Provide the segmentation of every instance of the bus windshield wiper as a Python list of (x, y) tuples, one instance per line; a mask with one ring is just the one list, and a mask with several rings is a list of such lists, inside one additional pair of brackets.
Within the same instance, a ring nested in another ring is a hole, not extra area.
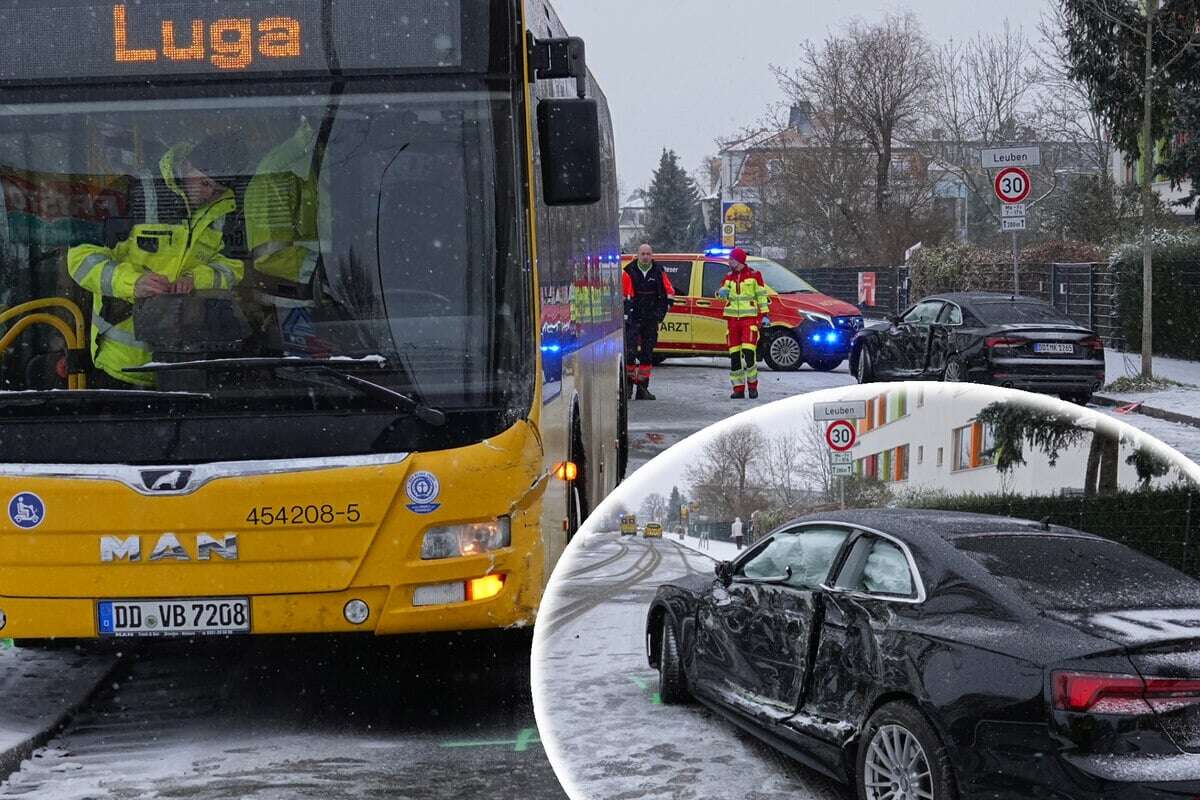
[(380, 370), (386, 368), (387, 362), (384, 358), (344, 359), (322, 359), (291, 357), (236, 357), (164, 363), (152, 363), (137, 367), (125, 368), (125, 372), (146, 373), (172, 372), (198, 369), (211, 372), (230, 371), (247, 371), (257, 369), (292, 369), (317, 373), (331, 378), (368, 396), (383, 400), (399, 410), (410, 413), (425, 423), (435, 427), (444, 426), (446, 419), (445, 413), (422, 402), (412, 396), (354, 374), (358, 370)]

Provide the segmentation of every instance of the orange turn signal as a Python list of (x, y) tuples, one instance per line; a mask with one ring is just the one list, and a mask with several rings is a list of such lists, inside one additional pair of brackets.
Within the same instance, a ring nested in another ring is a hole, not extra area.
[(467, 601), (490, 599), (500, 593), (504, 586), (504, 575), (493, 574), (468, 581), (467, 586)]
[(568, 461), (559, 464), (555, 470), (555, 475), (558, 479), (566, 481), (573, 481), (577, 479), (578, 475), (578, 467), (574, 462)]

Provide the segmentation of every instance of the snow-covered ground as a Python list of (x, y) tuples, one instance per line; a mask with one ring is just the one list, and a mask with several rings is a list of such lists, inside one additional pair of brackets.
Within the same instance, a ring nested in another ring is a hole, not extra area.
[(674, 537), (648, 540), (605, 533), (582, 534), (558, 569), (544, 604), (534, 654), (534, 688), (538, 722), (546, 749), (572, 800), (612, 800), (651, 797), (688, 799), (750, 797), (761, 800), (846, 800), (847, 795), (831, 781), (803, 767), (699, 705), (670, 706), (659, 703), (656, 671), (648, 666), (644, 643), (646, 611), (659, 583), (687, 574), (712, 574), (712, 559), (678, 543)]

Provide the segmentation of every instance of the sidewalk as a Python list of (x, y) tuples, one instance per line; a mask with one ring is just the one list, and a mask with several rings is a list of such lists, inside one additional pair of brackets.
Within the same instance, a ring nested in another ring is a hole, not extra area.
[(0, 781), (8, 778), (35, 749), (43, 745), (109, 676), (119, 661), (114, 653), (78, 652), (71, 649), (42, 650), (13, 647), (10, 640), (1, 640), (4, 644), (0, 648)]
[(732, 561), (739, 552), (733, 542), (715, 541), (709, 541), (706, 547), (702, 548), (699, 538), (692, 536), (688, 536), (681, 540), (676, 533), (664, 533), (664, 538), (689, 548), (709, 557), (716, 561)]
[[(1132, 406), (1133, 412), (1168, 421), (1200, 427), (1200, 362), (1195, 362), (1155, 356), (1153, 364), (1156, 377), (1165, 378), (1186, 385), (1153, 391), (1114, 392), (1103, 389), (1095, 394), (1094, 401), (1098, 404), (1121, 408)], [(1110, 383), (1122, 377), (1138, 375), (1140, 369), (1140, 355), (1135, 353), (1123, 353), (1106, 349), (1106, 381)]]

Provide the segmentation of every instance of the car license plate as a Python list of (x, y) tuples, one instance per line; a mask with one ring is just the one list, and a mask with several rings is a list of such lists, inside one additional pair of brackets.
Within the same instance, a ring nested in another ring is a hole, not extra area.
[(248, 598), (190, 598), (185, 599), (124, 601), (120, 600), (105, 600), (98, 603), (98, 628), (101, 636), (170, 636), (192, 634), (212, 635), (250, 632), (250, 604)]
[(1035, 353), (1056, 354), (1065, 354), (1070, 355), (1074, 354), (1074, 345), (1069, 343), (1034, 343), (1033, 348)]

